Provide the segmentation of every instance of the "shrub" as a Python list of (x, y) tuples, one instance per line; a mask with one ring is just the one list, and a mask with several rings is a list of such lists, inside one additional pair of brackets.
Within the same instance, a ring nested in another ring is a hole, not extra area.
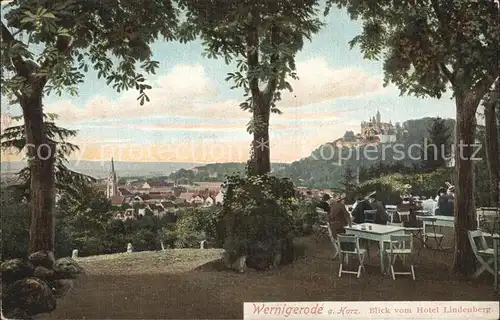
[(297, 235), (301, 236), (306, 235), (310, 235), (313, 230), (312, 226), (318, 222), (318, 216), (316, 212), (316, 208), (319, 201), (315, 201), (308, 199), (304, 199), (297, 203), (297, 210), (295, 210), (294, 219), (295, 230)]
[(234, 261), (243, 256), (247, 256), (247, 266), (259, 269), (266, 269), (272, 265), (281, 264), (293, 261), (293, 242), (294, 220), (297, 209), (297, 204), (294, 199), (295, 192), (293, 183), (287, 179), (281, 179), (267, 175), (261, 176), (240, 177), (240, 176), (228, 176), (225, 186), (226, 192), (222, 214), (224, 223), (224, 247), (228, 255), (227, 261)]
[(186, 210), (179, 219), (176, 224), (176, 237), (175, 246), (178, 248), (188, 248), (199, 247), (199, 242), (202, 240), (206, 240), (212, 243), (218, 243), (217, 234), (217, 228), (219, 216), (219, 209), (214, 207), (208, 208), (199, 208)]
[(158, 233), (158, 241), (159, 243), (163, 242), (165, 248), (175, 248), (178, 237), (178, 236), (175, 224), (171, 226), (169, 226), (163, 227)]
[(8, 191), (2, 188), (1, 197), (1, 205), (2, 209), (1, 218), (2, 256), (2, 260), (16, 258), (21, 258), (25, 256), (28, 249), (30, 222), (31, 220), (29, 206), (25, 204), (15, 202)]
[(359, 190), (360, 194), (367, 194), (373, 191), (377, 191), (377, 196), (379, 200), (386, 204), (397, 204), (401, 202), (400, 195), (404, 188), (405, 183), (412, 185), (412, 193), (419, 196), (434, 197), (439, 187), (444, 186), (446, 182), (451, 180), (451, 174), (449, 169), (441, 169), (428, 173), (423, 173), (405, 174), (397, 173), (366, 181), (361, 184)]

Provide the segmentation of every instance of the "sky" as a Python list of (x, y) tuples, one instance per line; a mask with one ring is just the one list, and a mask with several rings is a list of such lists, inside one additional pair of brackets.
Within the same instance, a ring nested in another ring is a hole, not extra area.
[[(152, 45), (154, 58), (161, 63), (156, 75), (148, 76), (146, 81), (154, 87), (148, 93), (151, 100), (143, 106), (138, 105), (136, 91), (117, 93), (102, 80), (98, 80), (95, 72), (89, 72), (85, 81), (79, 88), (79, 96), (49, 96), (44, 100), (45, 112), (59, 114), (58, 125), (78, 131), (78, 136), (72, 141), (78, 144), (81, 150), (73, 155), (73, 159), (105, 161), (113, 156), (115, 161), (178, 162), (242, 162), (248, 159), (251, 136), (245, 131), (252, 114), (240, 110), (238, 104), (244, 100), (242, 89), (231, 90), (232, 83), (224, 81), (228, 72), (234, 71), (234, 66), (226, 66), (223, 60), (210, 60), (202, 57), (203, 47), (199, 41), (186, 44), (158, 42)], [(360, 122), (368, 120), (380, 110), (382, 121), (396, 122), (425, 117), (455, 117), (454, 102), (447, 97), (437, 100), (401, 96), (394, 86), (383, 87), (382, 62), (364, 60), (357, 48), (350, 49), (348, 42), (360, 32), (360, 23), (351, 20), (343, 11), (335, 10), (327, 17), (324, 29), (312, 39), (296, 57), (298, 80), (291, 80), (294, 93), (283, 93), (283, 99), (277, 104), (283, 115), (271, 115), (270, 132), (271, 161), (276, 162), (292, 162), (307, 156), (321, 144), (337, 139), (347, 130), (360, 131)], [(20, 108), (12, 105), (9, 110), (2, 108), (2, 114), (20, 115)], [(7, 153), (2, 160), (19, 160), (20, 156)]]

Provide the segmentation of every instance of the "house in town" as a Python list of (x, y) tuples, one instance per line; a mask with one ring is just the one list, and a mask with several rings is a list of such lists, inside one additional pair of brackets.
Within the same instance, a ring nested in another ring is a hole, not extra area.
[(219, 204), (222, 205), (223, 203), (224, 198), (224, 194), (222, 190), (220, 191), (216, 194), (216, 195), (214, 199), (215, 200), (215, 204)]
[(197, 205), (202, 204), (206, 201), (205, 200), (202, 196), (198, 195), (194, 195), (196, 196), (193, 196), (190, 202), (190, 203), (195, 204)]
[(209, 197), (206, 198), (204, 202), (204, 206), (212, 206), (216, 203), (215, 202), (214, 198), (209, 196)]
[(195, 195), (194, 193), (190, 192), (184, 192), (186, 193), (182, 193), (179, 197), (179, 199), (183, 200), (185, 202), (191, 202)]

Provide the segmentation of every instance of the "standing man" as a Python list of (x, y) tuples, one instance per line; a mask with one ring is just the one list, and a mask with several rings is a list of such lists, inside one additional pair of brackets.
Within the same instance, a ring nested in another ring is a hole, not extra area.
[(352, 227), (352, 222), (350, 213), (346, 210), (345, 201), (346, 196), (347, 195), (343, 194), (338, 197), (330, 202), (330, 211), (329, 220), (334, 238), (336, 238), (337, 234), (341, 234), (345, 233), (345, 226)]

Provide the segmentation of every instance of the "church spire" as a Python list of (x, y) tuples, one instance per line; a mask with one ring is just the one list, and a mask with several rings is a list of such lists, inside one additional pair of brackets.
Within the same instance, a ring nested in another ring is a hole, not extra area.
[(376, 116), (376, 121), (379, 126), (381, 122), (381, 115), (378, 109)]
[(112, 157), (111, 162), (111, 168), (107, 181), (106, 197), (110, 198), (114, 196), (119, 195), (118, 192), (117, 178), (114, 166), (114, 160)]
[(116, 180), (116, 174), (114, 166), (114, 160), (112, 156), (111, 163), (111, 174), (114, 180)]

